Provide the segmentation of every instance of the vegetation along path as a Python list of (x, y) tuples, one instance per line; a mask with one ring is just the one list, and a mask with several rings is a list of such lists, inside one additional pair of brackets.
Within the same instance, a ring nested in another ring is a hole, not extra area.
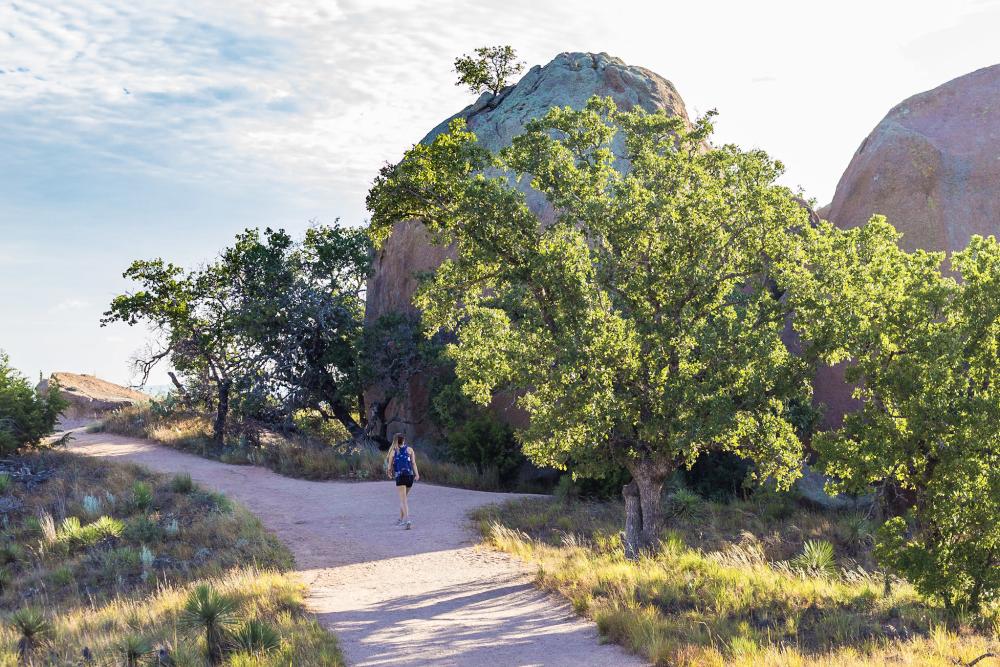
[(396, 493), (387, 482), (314, 482), (284, 477), (262, 467), (229, 465), (187, 454), (143, 440), (77, 430), (69, 449), (83, 455), (126, 459), (160, 472), (188, 472), (200, 485), (223, 492), (248, 507), (293, 550), (299, 575), (309, 587), (308, 607), (340, 638), (346, 659), (353, 665), (574, 665), (636, 665), (642, 663), (612, 644), (599, 644), (596, 626), (574, 615), (569, 607), (534, 587), (530, 570), (509, 557), (476, 546), (467, 513), (478, 506), (509, 499), (509, 495), (417, 484), (412, 501), (414, 529), (406, 532), (393, 526), (396, 515)]

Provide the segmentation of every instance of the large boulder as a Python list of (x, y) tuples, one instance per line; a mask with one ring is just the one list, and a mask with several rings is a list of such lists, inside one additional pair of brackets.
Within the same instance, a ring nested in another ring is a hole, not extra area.
[(903, 243), (908, 249), (957, 250), (964, 248), (973, 234), (1000, 234), (1000, 64), (956, 78), (932, 90), (915, 95), (895, 106), (862, 142), (838, 184), (832, 203), (823, 212), (826, 218), (842, 228), (858, 226), (876, 213), (885, 215), (903, 234)]
[[(446, 131), (453, 118), (464, 118), (483, 146), (495, 151), (508, 146), (514, 137), (521, 133), (527, 121), (541, 116), (554, 106), (581, 108), (595, 95), (611, 97), (620, 108), (628, 109), (639, 106), (650, 111), (663, 110), (688, 120), (683, 100), (670, 82), (648, 69), (629, 65), (605, 53), (562, 53), (544, 67), (534, 66), (516, 85), (505, 88), (497, 96), (486, 92), (474, 103), (435, 127), (422, 141), (426, 142)], [(367, 317), (370, 322), (389, 312), (413, 312), (412, 297), (417, 286), (418, 274), (435, 268), (450, 255), (450, 249), (431, 245), (419, 220), (398, 223), (376, 258), (374, 271), (367, 288)], [(418, 377), (411, 386), (403, 405), (399, 406), (397, 426), (414, 438), (423, 438), (432, 434), (432, 425), (425, 418), (429, 400), (426, 379)], [(530, 207), (543, 223), (552, 219), (552, 210), (541, 195), (522, 183)], [(510, 401), (503, 401), (504, 407), (494, 406), (498, 410), (511, 411)], [(369, 389), (369, 397), (378, 395), (378, 387)], [(510, 413), (507, 418), (517, 422), (518, 417)]]
[[(896, 105), (862, 142), (838, 184), (832, 203), (819, 213), (842, 229), (862, 225), (874, 214), (882, 214), (903, 233), (902, 242), (905, 248), (954, 251), (964, 248), (972, 235), (1000, 235), (1000, 65), (994, 65), (954, 79), (932, 90), (915, 95)], [(845, 412), (857, 406), (844, 382), (842, 368), (823, 369), (815, 383), (815, 399), (827, 405), (826, 426), (838, 426)]]
[(54, 382), (58, 384), (61, 395), (69, 404), (63, 415), (64, 420), (70, 421), (92, 419), (110, 411), (150, 401), (150, 397), (144, 393), (88, 375), (63, 372), (55, 372), (47, 379), (43, 379), (37, 387), (37, 391), (43, 394), (48, 391), (50, 383)]

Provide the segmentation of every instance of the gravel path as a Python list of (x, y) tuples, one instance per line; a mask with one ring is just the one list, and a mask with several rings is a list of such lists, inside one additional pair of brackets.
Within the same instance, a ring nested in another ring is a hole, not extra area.
[(477, 546), (467, 513), (478, 506), (510, 499), (510, 495), (462, 490), (417, 483), (410, 499), (414, 528), (407, 532), (392, 526), (398, 512), (395, 488), (388, 482), (314, 482), (284, 477), (262, 467), (226, 465), (144, 441), (106, 434), (75, 431), (69, 450), (83, 455), (124, 459), (163, 473), (186, 471), (201, 485), (223, 492), (248, 507), (289, 546), (295, 556), (298, 574), (309, 587), (308, 606), (324, 625), (337, 634), (350, 665), (519, 666), (619, 666), (644, 664), (613, 645), (601, 645), (594, 624), (575, 616), (567, 604), (534, 588), (529, 568), (511, 557)]

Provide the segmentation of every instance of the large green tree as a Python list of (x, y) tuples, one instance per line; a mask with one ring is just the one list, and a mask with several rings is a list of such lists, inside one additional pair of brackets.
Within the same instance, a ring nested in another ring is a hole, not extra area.
[(238, 236), (235, 243), (223, 252), (219, 261), (239, 295), (238, 326), (249, 343), (258, 349), (272, 397), (287, 415), (300, 408), (312, 408), (341, 423), (355, 439), (365, 439), (361, 354), (364, 317), (364, 289), (371, 263), (371, 244), (364, 229), (334, 225), (310, 227), (301, 241), (295, 241), (284, 230), (248, 230)]
[[(420, 219), (435, 243), (454, 246), (455, 257), (443, 263), (415, 297), (430, 330), (457, 331), (459, 341), (448, 348), (466, 392), (484, 405), (496, 390), (512, 390), (531, 419), (520, 435), (526, 454), (537, 463), (562, 468), (572, 461), (575, 473), (597, 477), (621, 465), (630, 471), (634, 482), (625, 488), (627, 553), (656, 541), (662, 522), (660, 499), (664, 479), (708, 448), (724, 448), (756, 460), (758, 474), (788, 485), (800, 468), (801, 446), (791, 422), (790, 403), (808, 394), (805, 365), (787, 351), (781, 337), (788, 313), (773, 266), (798, 259), (797, 231), (809, 225), (807, 215), (788, 189), (774, 185), (783, 168), (762, 152), (707, 146), (712, 127), (709, 116), (691, 126), (666, 112), (621, 111), (608, 99), (593, 98), (582, 111), (556, 107), (528, 125), (509, 147), (496, 155), (481, 147), (460, 119), (431, 143), (414, 146), (399, 165), (384, 168), (368, 197), (375, 243), (383, 243), (398, 220)], [(545, 197), (556, 212), (554, 222), (542, 226), (515, 184), (527, 182)]]
[(788, 293), (799, 315), (796, 325), (809, 349), (830, 363), (847, 362), (846, 376), (863, 406), (845, 417), (842, 427), (816, 436), (814, 443), (826, 472), (835, 477), (835, 490), (892, 492), (894, 513), (881, 529), (876, 552), (881, 561), (909, 577), (923, 593), (940, 596), (947, 608), (976, 610), (1000, 592), (1000, 246), (994, 238), (973, 237), (968, 248), (951, 256), (950, 271), (942, 271), (945, 254), (920, 251), (909, 253), (898, 247), (899, 233), (879, 215), (862, 227), (842, 232), (826, 224), (810, 236), (812, 265), (791, 281), (806, 283)]
[(134, 361), (143, 385), (154, 367), (165, 361), (187, 378), (191, 384), (210, 388), (207, 399), (214, 407), (213, 439), (221, 445), (226, 430), (234, 385), (245, 383), (259, 363), (253, 347), (246, 344), (237, 321), (237, 302), (230, 276), (220, 266), (211, 264), (191, 271), (159, 259), (133, 261), (123, 276), (138, 283), (138, 288), (115, 297), (101, 320), (103, 326), (117, 321), (132, 325), (147, 324), (155, 335), (148, 351)]

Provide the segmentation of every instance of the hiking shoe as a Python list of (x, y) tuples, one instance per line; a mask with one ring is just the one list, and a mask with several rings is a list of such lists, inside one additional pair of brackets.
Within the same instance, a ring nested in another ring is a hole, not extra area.
[(411, 522), (407, 520), (403, 524), (405, 530), (410, 530), (412, 526)]
[(395, 523), (396, 526), (402, 526), (404, 522), (402, 518), (398, 518), (396, 522)]

